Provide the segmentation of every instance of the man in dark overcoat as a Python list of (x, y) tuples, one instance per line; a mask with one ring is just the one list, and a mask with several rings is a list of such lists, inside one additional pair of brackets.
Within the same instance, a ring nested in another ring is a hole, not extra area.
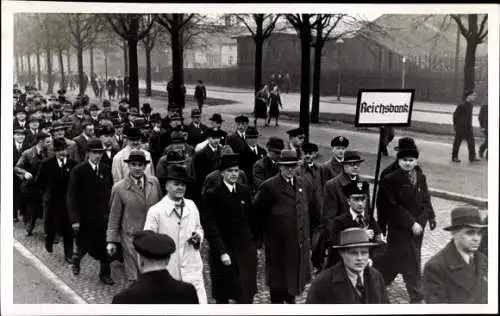
[(451, 211), (451, 225), (443, 229), (451, 232), (453, 238), (442, 250), (431, 258), (424, 266), (423, 278), (425, 298), (425, 303), (452, 304), (488, 304), (488, 261), (486, 256), (478, 251), (486, 225), (481, 219), (478, 208), (469, 206), (458, 206)]
[(176, 246), (174, 240), (169, 236), (165, 234), (159, 234), (147, 229), (133, 235), (133, 244), (139, 256), (139, 260), (138, 264), (142, 271), (142, 278), (134, 283), (129, 287), (113, 297), (112, 304), (198, 304), (199, 302), (196, 290), (192, 284), (176, 280), (171, 275), (167, 269), (171, 254), (175, 252)]
[(103, 151), (103, 146), (100, 139), (94, 138), (89, 140), (87, 148), (88, 154), (88, 159), (75, 167), (71, 172), (66, 199), (68, 208), (69, 219), (73, 229), (76, 233), (76, 240), (77, 250), (73, 257), (73, 274), (78, 275), (80, 272), (80, 262), (83, 256), (87, 253), (100, 262), (99, 278), (105, 284), (111, 285), (115, 283), (111, 278), (111, 274), (109, 258), (106, 251), (106, 232), (109, 213), (109, 204), (113, 183), (113, 179), (111, 173), (111, 168), (107, 165), (101, 162)]
[(15, 117), (13, 123), (13, 130), (21, 128), (26, 130), (28, 127), (27, 116), (28, 118), (28, 112), (21, 106), (16, 106), (14, 113)]
[(287, 131), (288, 137), (289, 135), (289, 140), (287, 145), (287, 149), (291, 149), (296, 151), (298, 153), (300, 160), (302, 157), (302, 152), (301, 147), (304, 142), (305, 138), (305, 133), (303, 128), (299, 127), (299, 128), (292, 129)]
[(31, 116), (28, 119), (28, 126), (26, 138), (26, 142), (28, 147), (30, 147), (34, 146), (37, 142), (37, 136), (40, 130), (39, 131), (40, 123), (40, 119), (33, 115), (29, 115)]
[[(319, 217), (318, 210), (314, 209), (315, 203), (310, 182), (294, 174), (299, 161), (297, 153), (293, 150), (282, 150), (279, 161), (280, 173), (267, 180), (259, 187), (258, 192), (254, 200), (254, 210), (258, 219), (258, 226), (262, 234), (265, 245), (267, 283), (270, 288), (271, 303), (295, 303), (295, 296), (300, 295), (311, 278), (310, 245), (310, 229), (310, 219)], [(259, 241), (258, 247), (262, 245)]]
[(380, 193), (379, 198), (383, 199), (382, 203), (385, 207), (385, 213), (387, 217), (387, 244), (388, 248), (386, 253), (377, 267), (384, 277), (387, 286), (389, 286), (398, 274), (401, 273), (406, 284), (406, 288), (410, 297), (410, 303), (419, 303), (423, 301), (421, 269), (421, 250), (425, 225), (429, 222), (431, 231), (436, 228), (435, 214), (432, 206), (425, 175), (414, 168), (418, 163), (419, 152), (415, 149), (398, 150), (397, 156), (400, 168), (384, 177), (380, 183)]
[(45, 249), (52, 254), (54, 241), (57, 234), (63, 237), (64, 253), (65, 261), (70, 264), (72, 263), (73, 242), (73, 232), (68, 219), (68, 211), (66, 203), (66, 197), (70, 173), (77, 164), (77, 162), (69, 158), (67, 145), (64, 139), (54, 139), (53, 146), (54, 155), (42, 161), (35, 180), (37, 185), (42, 192), (42, 204), (44, 208), (44, 213)]
[(82, 124), (82, 133), (78, 136), (73, 139), (76, 144), (76, 151), (75, 160), (79, 163), (84, 162), (86, 159), (88, 141), (95, 136), (95, 128), (91, 121), (84, 121)]
[(202, 111), (203, 105), (207, 97), (206, 92), (206, 88), (202, 81), (200, 80), (198, 80), (198, 82), (195, 88), (194, 97), (196, 99), (198, 107), (199, 110)]
[(260, 135), (256, 128), (253, 126), (248, 126), (245, 132), (245, 141), (246, 143), (240, 155), (240, 167), (245, 173), (248, 179), (249, 183), (252, 187), (252, 190), (255, 194), (255, 189), (252, 185), (253, 183), (253, 167), (256, 162), (260, 159), (264, 158), (267, 153), (264, 148), (257, 144), (258, 139)]
[(228, 304), (230, 298), (241, 304), (251, 304), (257, 289), (257, 253), (254, 236), (256, 231), (255, 218), (252, 208), (252, 194), (250, 188), (238, 183), (239, 167), (238, 154), (223, 155), (217, 169), (221, 171), (223, 180), (205, 193), (203, 213), (205, 234), (210, 246), (210, 267), (212, 290), (212, 295), (219, 304)]
[(197, 144), (202, 142), (206, 140), (206, 136), (205, 134), (208, 127), (205, 124), (201, 123), (201, 111), (198, 109), (192, 109), (191, 113), (191, 117), (192, 121), (187, 127), (188, 136), (187, 143), (192, 146), (196, 146)]
[(335, 177), (343, 171), (343, 167), (342, 162), (344, 158), (344, 154), (346, 149), (349, 145), (348, 139), (342, 136), (337, 136), (331, 140), (332, 156), (328, 161), (326, 161), (319, 165), (320, 174), (321, 182), (321, 187), (323, 188), (327, 181)]
[(114, 157), (120, 150), (115, 142), (114, 143), (115, 137), (115, 129), (111, 126), (106, 126), (99, 129), (98, 135), (103, 145), (103, 149), (104, 151), (101, 160), (102, 163), (106, 164), (110, 167), (112, 167), (112, 162)]
[(70, 138), (74, 138), (81, 134), (83, 130), (83, 126), (82, 125), (85, 120), (84, 109), (83, 104), (79, 101), (75, 101), (73, 105), (74, 113), (71, 127), (69, 128), (67, 137)]
[(369, 249), (379, 244), (370, 241), (367, 231), (365, 229), (356, 227), (357, 228), (348, 228), (340, 233), (339, 240), (335, 247), (339, 252), (342, 259), (334, 266), (321, 273), (311, 284), (306, 301), (307, 304), (390, 304), (385, 287), (383, 278), (379, 271), (369, 266)]
[[(14, 211), (13, 218), (14, 222), (18, 222), (18, 211), (23, 216), (23, 220), (26, 224), (27, 218), (25, 215), (25, 211), (26, 201), (22, 196), (21, 187), (22, 180), (14, 174), (13, 181), (14, 205)], [(27, 132), (26, 129), (18, 128), (13, 131), (14, 135), (13, 150), (13, 166), (14, 168), (22, 154), (28, 148), (25, 141)]]
[(245, 136), (246, 129), (248, 126), (249, 120), (248, 116), (240, 115), (235, 117), (236, 128), (235, 132), (232, 133), (227, 136), (226, 143), (228, 145), (230, 145), (234, 152), (238, 154), (244, 150), (246, 144), (245, 140), (246, 134)]
[(475, 142), (474, 138), (472, 122), (474, 102), (476, 98), (476, 91), (471, 90), (464, 92), (462, 104), (458, 105), (453, 114), (453, 124), (455, 132), (455, 136), (452, 148), (452, 162), (460, 163), (458, 156), (460, 146), (463, 140), (467, 141), (468, 148), (469, 160), (471, 163), (479, 161), (476, 156)]
[(253, 188), (254, 190), (258, 190), (258, 189), (263, 182), (279, 173), (279, 169), (276, 161), (278, 160), (280, 153), (284, 148), (284, 143), (283, 139), (275, 137), (270, 137), (266, 145), (267, 149), (267, 155), (260, 159), (255, 162), (252, 168)]

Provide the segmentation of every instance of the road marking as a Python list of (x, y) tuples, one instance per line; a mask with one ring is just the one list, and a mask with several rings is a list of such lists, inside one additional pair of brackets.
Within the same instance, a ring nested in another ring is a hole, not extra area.
[(73, 290), (56, 275), (44, 264), (24, 246), (16, 240), (14, 240), (14, 248), (22, 255), (45, 277), (57, 288), (71, 300), (75, 304), (89, 304)]

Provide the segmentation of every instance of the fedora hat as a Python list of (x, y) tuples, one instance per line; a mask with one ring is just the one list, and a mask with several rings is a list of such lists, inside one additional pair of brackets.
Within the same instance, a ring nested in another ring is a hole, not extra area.
[(301, 148), (304, 153), (315, 153), (319, 151), (319, 149), (317, 145), (313, 143), (305, 143), (303, 144), (302, 144)]
[(299, 128), (301, 127), (293, 129), (287, 131), (287, 134), (291, 137), (296, 137), (302, 135), (304, 135), (305, 134), (303, 128)]
[(359, 154), (355, 151), (345, 151), (344, 155), (344, 159), (342, 162), (343, 164), (357, 162), (362, 162), (364, 161)]
[(270, 137), (266, 145), (269, 151), (278, 152), (280, 153), (284, 148), (284, 143), (283, 139), (276, 137)]
[(487, 226), (481, 218), (478, 208), (470, 206), (456, 206), (451, 212), (451, 225), (444, 228), (443, 229), (447, 231), (452, 231), (464, 227), (482, 228), (486, 228)]
[(379, 244), (374, 242), (370, 242), (367, 230), (363, 228), (353, 227), (355, 228), (349, 228), (341, 231), (339, 237), (338, 244), (333, 246), (333, 248), (340, 249), (350, 248), (357, 247), (369, 247), (378, 246)]
[(218, 123), (221, 123), (225, 120), (223, 120), (221, 115), (217, 113), (214, 113), (210, 119), (210, 120)]
[(416, 149), (417, 147), (413, 138), (409, 137), (403, 137), (398, 139), (398, 145), (394, 147), (394, 150), (397, 151), (405, 149), (410, 148)]
[(417, 148), (416, 147), (414, 148), (400, 148), (397, 153), (397, 159), (401, 159), (406, 157), (419, 158), (419, 152)]
[(145, 164), (147, 164), (151, 161), (147, 160), (147, 159), (143, 151), (139, 150), (134, 150), (130, 152), (128, 159), (124, 160), (125, 163), (135, 162), (139, 162)]
[(293, 150), (286, 149), (282, 150), (279, 158), (277, 162), (279, 164), (285, 165), (289, 165), (298, 164), (299, 162), (299, 160), (297, 152), (294, 150)]
[(144, 103), (142, 107), (141, 108), (142, 112), (145, 113), (151, 113), (152, 111), (151, 105), (148, 103)]
[(174, 150), (169, 150), (166, 154), (166, 161), (168, 165), (181, 164), (185, 163), (187, 160), (184, 154), (178, 151)]
[(246, 130), (245, 133), (246, 138), (256, 138), (260, 136), (260, 135), (257, 129), (253, 126), (248, 126)]
[(167, 174), (164, 178), (164, 179), (169, 180), (176, 180), (185, 183), (190, 183), (194, 180), (193, 179), (189, 177), (186, 168), (182, 166), (178, 165), (171, 165), (167, 167)]
[(141, 135), (140, 132), (139, 128), (135, 127), (131, 127), (127, 129), (125, 134), (128, 140), (132, 141), (136, 141), (139, 140)]
[(195, 108), (191, 110), (191, 117), (201, 117), (201, 111), (199, 109)]
[(53, 151), (55, 152), (64, 150), (68, 148), (68, 146), (65, 140), (63, 139), (54, 139), (53, 142)]
[(223, 170), (234, 167), (239, 166), (239, 155), (237, 154), (223, 154), (225, 155), (220, 156), (219, 165), (218, 163), (217, 169), (222, 171)]
[(101, 140), (98, 138), (93, 138), (89, 140), (87, 146), (87, 151), (97, 151), (101, 152), (104, 151), (103, 145)]
[(235, 122), (238, 123), (249, 123), (249, 119), (248, 117), (243, 115), (240, 115), (235, 117)]

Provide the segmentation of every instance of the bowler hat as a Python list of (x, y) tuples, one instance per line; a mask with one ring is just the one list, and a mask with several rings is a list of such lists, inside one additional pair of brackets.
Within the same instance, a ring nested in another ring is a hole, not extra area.
[(316, 144), (312, 143), (305, 143), (303, 144), (302, 144), (301, 148), (304, 153), (314, 153), (319, 151), (318, 146)]
[(103, 99), (103, 107), (111, 107), (111, 102), (109, 100), (105, 99), (104, 101)]
[(99, 131), (99, 136), (113, 136), (115, 134), (115, 130), (113, 126), (103, 126)]
[(25, 134), (25, 135), (29, 132), (26, 129), (22, 128), (17, 128), (13, 130), (13, 133), (16, 134)]
[(238, 123), (249, 123), (249, 119), (248, 117), (243, 115), (240, 115), (235, 117), (235, 122)]
[(363, 247), (367, 247), (376, 246), (380, 244), (374, 242), (370, 242), (367, 230), (363, 228), (354, 227), (352, 228), (348, 228), (340, 232), (339, 238), (338, 245), (334, 245), (333, 248), (340, 249), (344, 248)]
[(222, 138), (223, 134), (219, 129), (209, 128), (206, 129), (205, 133), (207, 137), (216, 138)]
[(214, 113), (210, 119), (210, 120), (218, 123), (221, 123), (225, 120), (223, 120), (221, 115), (217, 113)]
[(284, 143), (283, 139), (276, 137), (270, 137), (266, 145), (269, 151), (271, 151), (280, 153), (284, 148)]
[(246, 128), (245, 134), (246, 138), (256, 138), (260, 136), (260, 135), (256, 127), (254, 126), (250, 126)]
[(303, 129), (299, 127), (299, 128), (292, 129), (287, 131), (287, 133), (290, 137), (294, 137), (298, 136), (303, 135), (305, 134)]
[(358, 162), (362, 162), (364, 161), (359, 154), (355, 151), (345, 151), (344, 155), (344, 159), (342, 162), (343, 164), (350, 163)]
[(331, 147), (338, 146), (348, 147), (349, 146), (349, 142), (348, 139), (342, 136), (335, 136), (331, 141)]
[(415, 158), (419, 158), (419, 152), (417, 148), (403, 148), (397, 151), (397, 159), (401, 159), (407, 157)]
[(178, 151), (174, 150), (169, 150), (166, 154), (166, 160), (167, 164), (171, 165), (176, 164), (181, 164), (186, 162), (187, 160), (184, 154)]
[(185, 183), (191, 183), (193, 180), (188, 175), (186, 168), (182, 166), (178, 165), (171, 165), (167, 167), (167, 174), (164, 178), (167, 180), (176, 180)]
[(162, 118), (161, 119), (161, 114), (156, 112), (156, 113), (151, 114), (150, 119), (150, 120), (152, 123), (157, 122), (155, 123), (161, 122)]
[(38, 132), (36, 136), (36, 141), (38, 142), (45, 139), (50, 137), (51, 135), (47, 133), (43, 132)]
[(137, 232), (133, 236), (133, 244), (138, 254), (147, 258), (154, 259), (165, 259), (169, 257), (176, 250), (176, 246), (174, 240), (169, 236), (165, 234), (160, 234), (155, 232), (151, 230), (146, 230)]
[(25, 109), (24, 107), (19, 106), (17, 107), (16, 107), (14, 111), (14, 115), (16, 115), (18, 113), (26, 113), (24, 114), (28, 115), (28, 113)]
[(342, 188), (346, 197), (353, 195), (369, 194), (369, 184), (365, 181), (352, 181)]
[(53, 142), (53, 152), (60, 151), (67, 149), (68, 146), (65, 140), (63, 139), (54, 139)]
[(201, 111), (199, 109), (195, 108), (191, 110), (191, 117), (201, 117)]
[(483, 221), (480, 216), (479, 209), (475, 207), (463, 205), (464, 206), (458, 206), (451, 210), (451, 225), (444, 228), (444, 230), (451, 231), (465, 227), (482, 228), (486, 228), (487, 226)]
[(141, 109), (143, 113), (151, 113), (152, 109), (150, 104), (148, 103), (144, 103)]
[(91, 104), (89, 107), (89, 111), (99, 111), (99, 106), (98, 108), (97, 104)]
[(57, 121), (52, 124), (52, 126), (51, 131), (53, 132), (59, 130), (65, 130), (67, 128), (66, 125), (61, 122), (57, 122)]
[(280, 164), (285, 165), (289, 165), (298, 164), (299, 162), (299, 160), (297, 152), (294, 150), (293, 150), (286, 149), (282, 150), (279, 158), (277, 163)]
[(416, 149), (417, 147), (413, 138), (409, 137), (403, 137), (398, 139), (398, 145), (394, 147), (394, 150), (397, 151), (408, 148), (412, 148)]
[(128, 157), (129, 158), (123, 161), (126, 163), (135, 162), (139, 162), (144, 164), (148, 164), (150, 161), (146, 159), (146, 157), (143, 151), (139, 150), (134, 150), (132, 151), (131, 151)]
[(132, 141), (136, 141), (140, 139), (140, 131), (138, 128), (134, 127), (131, 127), (127, 129), (125, 134), (128, 140)]
[(93, 138), (89, 140), (87, 144), (87, 151), (104, 151), (102, 141), (98, 138)]
[(217, 169), (222, 171), (223, 170), (234, 167), (239, 166), (239, 155), (237, 154), (223, 154), (225, 155), (220, 156), (219, 165), (218, 163)]

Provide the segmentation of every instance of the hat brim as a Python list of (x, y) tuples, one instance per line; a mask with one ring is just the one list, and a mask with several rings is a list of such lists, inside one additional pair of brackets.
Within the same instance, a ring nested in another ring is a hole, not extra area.
[(98, 152), (102, 152), (105, 150), (102, 148), (88, 148), (87, 151), (91, 152), (93, 151)]
[(342, 164), (345, 164), (357, 162), (363, 162), (366, 160), (364, 159), (355, 159), (357, 160), (342, 161)]
[(165, 176), (167, 177), (162, 177), (163, 179), (167, 181), (170, 180), (175, 180), (185, 183), (192, 183), (193, 181), (193, 179), (189, 178), (176, 177), (172, 176)]
[(466, 227), (482, 229), (488, 227), (488, 225), (484, 224), (464, 224), (462, 225), (451, 225), (443, 228), (443, 230), (448, 231), (452, 231)]
[(371, 247), (380, 246), (380, 244), (379, 243), (369, 242), (365, 242), (363, 243), (359, 243), (343, 245), (336, 245), (332, 246), (332, 248), (337, 249), (356, 248), (357, 247)]
[(276, 163), (280, 165), (298, 165), (300, 161), (298, 160), (296, 161), (277, 161)]
[(145, 164), (149, 164), (151, 162), (148, 160), (143, 160), (145, 161), (139, 160), (134, 160), (136, 159), (130, 160), (128, 159), (123, 161), (126, 163), (135, 162), (141, 162)]
[(185, 163), (189, 160), (187, 159), (183, 159), (185, 160), (171, 161), (167, 161), (165, 162), (169, 165), (172, 165)]

